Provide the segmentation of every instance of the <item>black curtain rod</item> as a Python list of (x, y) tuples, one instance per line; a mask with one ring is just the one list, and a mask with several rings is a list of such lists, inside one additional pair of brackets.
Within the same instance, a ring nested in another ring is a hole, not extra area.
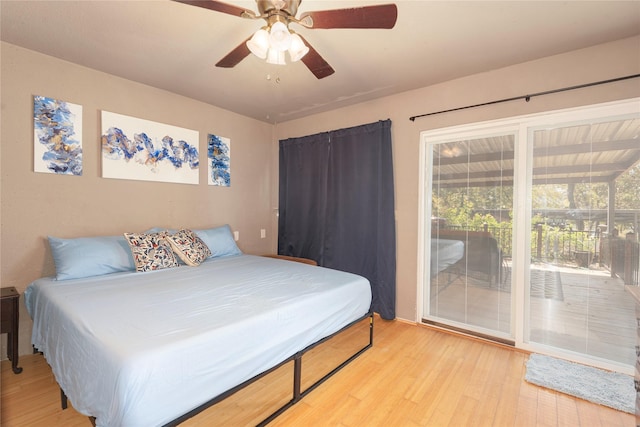
[(473, 108), (490, 105), (507, 102), (523, 99), (527, 102), (529, 102), (531, 98), (538, 96), (546, 95), (556, 93), (588, 87), (616, 82), (640, 77), (640, 74), (635, 74), (622, 77), (606, 80), (588, 83), (579, 85), (530, 94), (508, 98), (491, 101), (483, 103), (433, 112), (410, 117), (409, 119), (413, 122), (417, 118), (440, 114), (450, 112)]

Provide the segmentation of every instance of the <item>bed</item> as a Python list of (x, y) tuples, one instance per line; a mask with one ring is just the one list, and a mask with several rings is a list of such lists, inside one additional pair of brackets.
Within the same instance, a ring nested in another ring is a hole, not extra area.
[(463, 256), (458, 262), (463, 265), (467, 274), (481, 273), (483, 281), (486, 276), (490, 286), (501, 284), (502, 274), (502, 253), (497, 241), (489, 232), (477, 231), (440, 229), (432, 235), (432, 241), (437, 238), (441, 241), (460, 241), (464, 246)]
[[(79, 412), (94, 418), (97, 426), (140, 426), (175, 425), (271, 369), (294, 359), (299, 383), (298, 357), (306, 350), (358, 321), (370, 317), (371, 293), (369, 281), (353, 274), (284, 260), (236, 253), (231, 255), (209, 257), (196, 267), (186, 265), (162, 270), (143, 272), (123, 271), (102, 275), (61, 280), (52, 277), (35, 280), (25, 291), (25, 304), (33, 320), (32, 345), (44, 354), (63, 392)], [(294, 403), (302, 394), (294, 383)]]
[(465, 250), (465, 246), (463, 242), (459, 240), (440, 239), (432, 238), (431, 243), (431, 268), (430, 273), (432, 278), (454, 265), (464, 257)]

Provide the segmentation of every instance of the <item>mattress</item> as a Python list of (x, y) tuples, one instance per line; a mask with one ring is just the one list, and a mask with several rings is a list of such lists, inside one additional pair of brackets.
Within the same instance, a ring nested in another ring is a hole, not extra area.
[(96, 426), (151, 426), (164, 424), (262, 372), (368, 313), (371, 302), (370, 284), (365, 278), (349, 273), (276, 259), (246, 255), (209, 259), (198, 267), (182, 267), (142, 273), (118, 273), (89, 278), (60, 281), (49, 278), (39, 279), (29, 285), (24, 294), (27, 309), (34, 322), (32, 344), (45, 355), (58, 382), (76, 410), (86, 415), (96, 417)]
[(431, 239), (431, 277), (434, 277), (441, 272), (453, 265), (461, 259), (463, 258), (465, 248), (463, 242), (459, 240), (437, 239)]

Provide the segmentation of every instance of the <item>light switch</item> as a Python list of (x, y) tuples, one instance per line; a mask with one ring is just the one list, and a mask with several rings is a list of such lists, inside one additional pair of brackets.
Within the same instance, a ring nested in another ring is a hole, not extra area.
[(234, 231), (234, 240), (237, 241), (239, 240), (239, 231)]
[(266, 231), (265, 229), (261, 229), (260, 233), (260, 237), (264, 239), (265, 237), (266, 239)]

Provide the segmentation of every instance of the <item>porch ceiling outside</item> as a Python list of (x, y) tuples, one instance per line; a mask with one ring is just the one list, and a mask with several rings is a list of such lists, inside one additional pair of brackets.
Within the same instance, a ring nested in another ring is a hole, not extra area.
[[(586, 124), (534, 132), (533, 175), (533, 184), (610, 183), (640, 161), (640, 118), (616, 121)], [(433, 184), (441, 188), (462, 187), (507, 186), (513, 185), (514, 145), (510, 136), (501, 135), (492, 137), (446, 143), (434, 151)]]

